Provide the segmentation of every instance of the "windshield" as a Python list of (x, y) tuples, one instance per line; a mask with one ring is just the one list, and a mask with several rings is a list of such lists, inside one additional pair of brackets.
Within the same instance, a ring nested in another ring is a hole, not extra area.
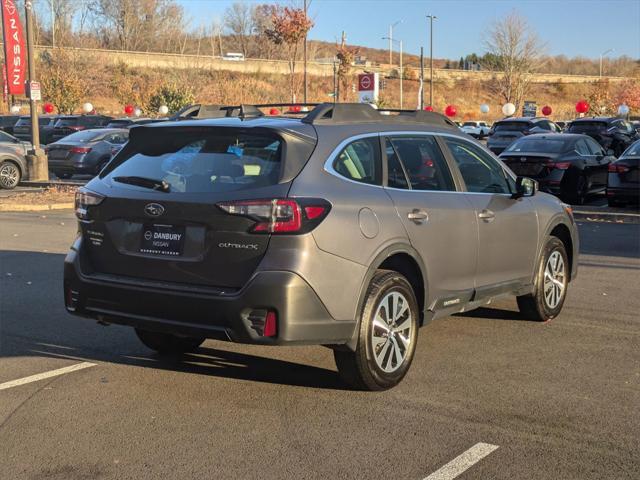
[(636, 141), (623, 153), (622, 157), (640, 157), (640, 141)]
[(527, 122), (506, 121), (508, 122), (499, 122), (494, 125), (494, 131), (517, 131), (521, 132), (530, 129), (531, 125)]
[[(54, 119), (56, 118), (48, 117), (42, 117), (38, 119), (39, 125), (40, 126), (45, 126), (49, 125), (56, 120)], [(15, 125), (16, 126), (30, 126), (31, 124), (31, 118), (29, 117), (21, 117)]]
[[(200, 129), (186, 132), (181, 129), (161, 130), (156, 131), (153, 140), (141, 138), (137, 142), (131, 155), (106, 175), (107, 179), (112, 180), (116, 177), (139, 177), (167, 183), (171, 192), (194, 193), (223, 192), (262, 187), (276, 184), (280, 177), (280, 168), (283, 142), (274, 135), (246, 133), (241, 133), (229, 128), (224, 129)], [(127, 184), (126, 188), (140, 188)]]
[(76, 142), (83, 143), (95, 141), (99, 139), (100, 137), (104, 137), (105, 133), (104, 131), (97, 131), (99, 132), (89, 130), (87, 131), (82, 131), (74, 133), (64, 137), (63, 142)]
[(126, 127), (134, 123), (130, 120), (126, 119), (123, 120), (113, 120), (108, 123), (106, 127), (107, 128), (119, 128)]
[(607, 124), (605, 122), (585, 121), (580, 122), (575, 122), (570, 125), (568, 132), (573, 133), (596, 132), (606, 132), (607, 128)]
[(511, 145), (506, 150), (506, 152), (525, 152), (548, 153), (559, 153), (567, 151), (570, 149), (570, 142), (568, 142), (564, 139), (536, 138), (526, 137), (518, 140)]

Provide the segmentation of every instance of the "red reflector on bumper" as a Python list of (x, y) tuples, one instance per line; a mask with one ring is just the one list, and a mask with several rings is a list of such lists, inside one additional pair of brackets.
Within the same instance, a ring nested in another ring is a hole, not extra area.
[(275, 337), (277, 332), (277, 317), (275, 311), (268, 311), (265, 319), (265, 323), (264, 327), (263, 336), (268, 337)]

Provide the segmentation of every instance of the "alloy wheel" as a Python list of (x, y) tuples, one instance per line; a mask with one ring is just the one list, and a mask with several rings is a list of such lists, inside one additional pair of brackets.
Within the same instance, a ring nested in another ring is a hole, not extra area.
[(565, 264), (562, 256), (559, 251), (553, 251), (549, 257), (546, 263), (544, 275), (544, 297), (546, 305), (551, 309), (555, 309), (562, 300), (565, 289)]
[(373, 351), (376, 363), (380, 369), (387, 373), (392, 373), (400, 367), (406, 358), (410, 346), (413, 323), (409, 301), (401, 292), (393, 291), (386, 294), (379, 303), (375, 315), (371, 331)]
[(0, 166), (0, 187), (5, 188), (14, 188), (18, 183), (20, 178), (20, 174), (19, 170), (17, 166), (11, 163), (6, 163)]

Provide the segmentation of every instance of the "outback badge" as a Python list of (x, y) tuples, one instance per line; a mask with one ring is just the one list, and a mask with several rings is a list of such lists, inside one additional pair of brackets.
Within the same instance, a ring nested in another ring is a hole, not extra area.
[(157, 217), (161, 216), (164, 212), (165, 210), (163, 206), (157, 203), (148, 203), (144, 208), (144, 212), (149, 216), (153, 217)]

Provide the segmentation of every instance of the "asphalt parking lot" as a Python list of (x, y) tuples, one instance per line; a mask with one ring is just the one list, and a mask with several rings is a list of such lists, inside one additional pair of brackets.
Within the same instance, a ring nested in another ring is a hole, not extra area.
[(197, 352), (175, 361), (160, 360), (125, 327), (106, 327), (67, 315), (63, 306), (61, 282), (63, 257), (76, 232), (74, 216), (69, 211), (48, 214), (0, 213), (0, 479), (295, 478), (494, 479), (639, 479), (640, 395), (640, 224), (581, 223), (580, 274), (570, 288), (564, 311), (558, 319), (544, 325), (519, 319), (514, 299), (501, 300), (486, 308), (436, 321), (420, 331), (416, 357), (410, 373), (396, 389), (380, 393), (352, 392), (338, 381), (331, 352), (323, 347), (269, 348), (208, 341)]

